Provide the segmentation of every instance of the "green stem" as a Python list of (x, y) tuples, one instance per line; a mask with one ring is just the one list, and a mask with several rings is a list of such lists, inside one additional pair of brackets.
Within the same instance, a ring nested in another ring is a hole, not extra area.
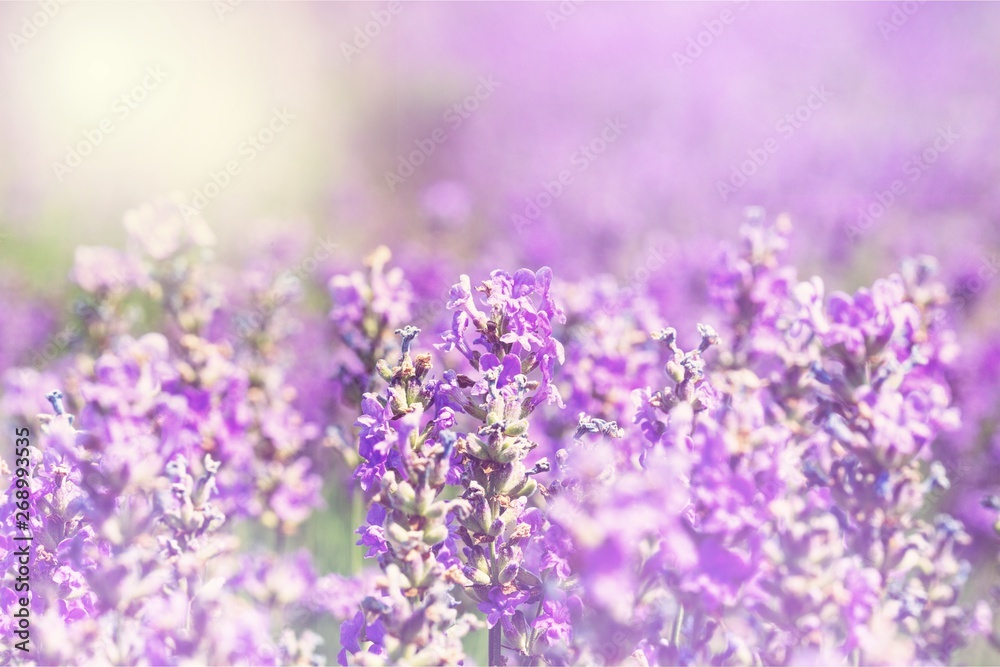
[[(532, 623), (532, 628), (530, 631), (527, 644), (528, 651), (531, 652), (531, 650), (534, 646), (537, 639), (538, 632), (534, 627), (534, 623)], [(541, 612), (545, 599), (544, 594), (540, 597), (534, 614), (534, 618), (537, 619)]]
[(671, 633), (671, 644), (675, 649), (679, 650), (679, 647), (681, 631), (684, 615), (684, 609), (683, 605), (679, 605), (677, 616), (675, 618)]
[[(502, 653), (501, 644), (502, 638), (500, 621), (498, 620), (497, 624), (489, 629), (488, 638), (488, 663), (489, 667), (500, 667), (502, 664)], [(498, 582), (496, 542), (492, 540), (489, 544), (489, 565), (491, 582), (491, 586), (497, 586)], [(493, 508), (493, 503), (489, 501), (486, 502), (490, 502), (491, 508)]]
[[(364, 510), (363, 495), (359, 488), (355, 487), (351, 493), (351, 514), (352, 518), (351, 525), (355, 527), (361, 526), (364, 522), (363, 514)], [(352, 574), (356, 575), (360, 573), (363, 567), (363, 557), (361, 547), (355, 546), (351, 546), (351, 570)]]
[(489, 667), (500, 667), (502, 663), (501, 636), (501, 624), (498, 620), (498, 623), (489, 629), (489, 638), (488, 661)]

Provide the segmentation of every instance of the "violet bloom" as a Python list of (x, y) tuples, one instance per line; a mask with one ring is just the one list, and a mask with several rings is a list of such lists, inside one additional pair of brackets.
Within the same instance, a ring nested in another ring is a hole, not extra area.
[(479, 603), (478, 609), (487, 615), (487, 623), (491, 626), (495, 625), (503, 618), (511, 615), (517, 607), (528, 600), (529, 594), (523, 590), (512, 594), (505, 594), (499, 586), (492, 588), (489, 592), (487, 599)]
[(551, 600), (543, 603), (541, 612), (535, 619), (533, 626), (534, 630), (539, 633), (541, 638), (552, 645), (567, 644), (572, 638), (572, 619), (569, 606), (565, 603)]

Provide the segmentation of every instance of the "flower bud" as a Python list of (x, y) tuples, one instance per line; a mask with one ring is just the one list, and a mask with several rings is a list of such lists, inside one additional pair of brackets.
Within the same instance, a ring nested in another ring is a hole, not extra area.
[(490, 457), (495, 461), (505, 464), (511, 463), (518, 459), (522, 456), (522, 452), (521, 448), (516, 440), (505, 438), (499, 439), (499, 446), (495, 448), (495, 453)]
[(387, 523), (385, 528), (387, 536), (394, 546), (403, 546), (409, 542), (409, 533), (405, 528), (397, 523)]
[(424, 557), (419, 551), (411, 551), (405, 558), (408, 571), (408, 576), (413, 587), (420, 588), (429, 585), (431, 577), (434, 575), (434, 564), (437, 562), (432, 553), (427, 555), (429, 560), (424, 561)]
[(697, 328), (701, 337), (701, 342), (699, 348), (699, 352), (704, 352), (711, 346), (719, 344), (720, 340), (719, 335), (712, 326), (699, 323)]
[(527, 622), (524, 613), (518, 609), (513, 615), (511, 621), (516, 633), (517, 643), (516, 647), (521, 654), (528, 654), (528, 642), (529, 634)]
[(410, 411), (408, 402), (405, 391), (402, 386), (391, 386), (389, 389), (389, 405), (394, 417), (398, 417), (408, 413)]
[(486, 424), (489, 426), (503, 421), (505, 413), (505, 403), (502, 397), (497, 397), (496, 399), (490, 402), (486, 420)]
[(489, 574), (481, 569), (476, 568), (469, 566), (465, 566), (462, 573), (478, 585), (488, 586), (492, 583)]
[(385, 474), (381, 480), (381, 490), (383, 495), (390, 498), (394, 496), (398, 487), (395, 472), (390, 470)]
[(376, 370), (380, 377), (387, 382), (391, 381), (393, 374), (392, 368), (389, 365), (384, 359), (379, 359), (376, 363)]
[(207, 473), (199, 479), (191, 496), (195, 507), (204, 507), (215, 490), (216, 484), (214, 474)]
[(503, 517), (500, 517), (493, 521), (489, 528), (487, 532), (491, 537), (498, 537), (503, 534), (506, 524)]
[(527, 432), (529, 425), (528, 420), (520, 419), (507, 424), (504, 435), (514, 437), (522, 435)]
[(523, 568), (519, 568), (516, 577), (516, 581), (519, 587), (523, 589), (529, 589), (538, 587), (542, 585), (542, 581), (535, 575), (528, 570)]
[(435, 494), (433, 490), (423, 486), (417, 494), (414, 504), (414, 513), (421, 516), (425, 516), (428, 509), (434, 501)]
[(501, 570), (498, 578), (501, 584), (507, 584), (512, 582), (516, 578), (519, 568), (518, 563), (511, 562)]
[(441, 543), (447, 538), (448, 534), (447, 526), (440, 524), (435, 524), (428, 528), (424, 532), (424, 541), (431, 546)]
[(480, 460), (490, 459), (488, 447), (478, 436), (470, 435), (469, 439), (466, 440), (465, 451), (468, 455)]
[[(504, 415), (504, 421), (510, 423), (518, 421), (532, 411), (525, 406), (530, 404), (533, 396), (526, 396), (521, 401), (516, 398), (512, 398), (507, 404)], [(525, 392), (522, 388), (516, 396), (524, 396)], [(516, 376), (519, 378), (524, 378), (524, 376)], [(524, 401), (528, 401), (527, 405)], [(526, 381), (524, 384), (526, 388)]]
[(414, 369), (417, 379), (420, 380), (427, 374), (432, 367), (431, 355), (428, 353), (422, 353), (417, 355), (414, 364)]
[(473, 511), (470, 518), (477, 532), (488, 533), (493, 520), (493, 514), (488, 502), (483, 499), (473, 503)]
[(416, 493), (412, 486), (409, 482), (403, 481), (394, 487), (396, 488), (390, 497), (390, 502), (393, 507), (402, 511), (408, 514), (413, 514), (417, 513), (415, 507)]
[(683, 381), (685, 376), (685, 370), (681, 365), (672, 360), (667, 362), (665, 369), (666, 374), (676, 383), (679, 383)]
[(517, 497), (527, 498), (534, 494), (537, 488), (537, 483), (534, 478), (529, 477), (514, 495)]
[(447, 503), (446, 511), (450, 511), (454, 512), (454, 516), (460, 521), (463, 521), (471, 515), (472, 509), (471, 505), (468, 500), (461, 498), (456, 498)]
[(445, 516), (448, 509), (447, 503), (443, 501), (438, 501), (430, 504), (422, 514), (425, 517), (429, 519), (439, 519)]
[(478, 516), (482, 530), (480, 531), (486, 534), (491, 534), (490, 531), (493, 525), (497, 519), (492, 508), (488, 502), (485, 502)]
[(526, 477), (524, 465), (519, 461), (514, 461), (513, 463), (506, 466), (497, 474), (497, 478), (495, 484), (498, 493), (508, 495), (523, 484)]

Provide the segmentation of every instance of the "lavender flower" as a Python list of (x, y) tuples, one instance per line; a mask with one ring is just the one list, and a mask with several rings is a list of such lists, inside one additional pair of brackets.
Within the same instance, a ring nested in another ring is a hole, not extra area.
[[(699, 257), (676, 257), (663, 274), (624, 290), (605, 277), (555, 283), (551, 269), (493, 270), (480, 284), (463, 274), (450, 290), (446, 325), (435, 309), (435, 272), (380, 247), (359, 272), (332, 277), (329, 317), (276, 274), (265, 255), (251, 271), (230, 272), (211, 262), (211, 233), (167, 201), (132, 214), (126, 251), (83, 247), (75, 260), (80, 334), (53, 363), (7, 371), (0, 406), (12, 423), (31, 426), (29, 531), (34, 535), (31, 601), (38, 663), (319, 664), (335, 655), (341, 664), (623, 664), (947, 663), (972, 640), (1000, 647), (993, 617), (975, 586), (997, 527), (991, 371), (996, 346), (986, 336), (970, 349), (984, 368), (971, 372), (952, 325), (962, 324), (932, 258), (905, 260), (896, 272), (842, 292), (836, 276), (802, 279), (787, 258), (794, 250), (791, 222), (750, 209), (736, 245), (705, 267)], [(15, 495), (3, 495), (1, 631), (10, 631)], [(466, 636), (482, 629), (489, 655), (466, 654)], [(958, 465), (971, 451), (981, 453), (982, 471)], [(338, 537), (357, 541), (356, 553), (337, 552)], [(437, 346), (421, 343), (444, 324)], [(121, 259), (121, 275), (104, 265)], [(15, 476), (5, 459), (0, 476)]]

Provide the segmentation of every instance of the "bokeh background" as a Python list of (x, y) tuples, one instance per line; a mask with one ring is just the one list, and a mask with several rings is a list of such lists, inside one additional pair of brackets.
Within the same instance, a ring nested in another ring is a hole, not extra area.
[[(787, 212), (811, 233), (810, 259), (843, 263), (853, 258), (932, 250), (947, 264), (974, 260), (961, 254), (975, 239), (984, 249), (997, 246), (1000, 91), (999, 10), (990, 4), (872, 3), (786, 5), (762, 3), (239, 3), (5, 3), (0, 9), (5, 45), (0, 58), (0, 210), (9, 248), (32, 248), (57, 262), (76, 244), (119, 236), (122, 212), (156, 194), (179, 192), (191, 199), (232, 159), (242, 170), (203, 209), (234, 257), (274, 230), (274, 221), (296, 219), (337, 234), (347, 254), (391, 237), (419, 249), (449, 247), (472, 255), (490, 252), (521, 262), (543, 253), (563, 273), (622, 268), (649, 235), (716, 238), (732, 228), (747, 203)], [(576, 176), (527, 233), (519, 234), (510, 219), (566, 168)], [(854, 244), (844, 229), (897, 177), (906, 180), (907, 190)], [(115, 127), (75, 169), (60, 175), (54, 165), (107, 118)], [(778, 148), (736, 191), (723, 198), (718, 186), (770, 138)], [(390, 188), (385, 177), (438, 128), (445, 137), (408, 178)], [(950, 127), (958, 138), (912, 183), (905, 164)], [(577, 149), (598, 137), (608, 119), (620, 119), (622, 133), (580, 173)], [(285, 109), (294, 119), (255, 155), (240, 150), (247, 138), (266, 129), (275, 109)], [(817, 88), (828, 98), (793, 118)], [(163, 73), (148, 90), (141, 90), (150, 67)], [(583, 252), (549, 253), (563, 245)]]
[[(733, 240), (748, 204), (790, 214), (799, 239), (792, 253), (805, 275), (822, 272), (836, 288), (853, 289), (893, 269), (907, 254), (934, 254), (953, 295), (961, 298), (959, 340), (965, 347), (968, 388), (1000, 370), (997, 255), (1000, 235), (1000, 5), (981, 3), (613, 3), (268, 3), (219, 1), (196, 3), (11, 2), (0, 5), (0, 302), (4, 310), (0, 371), (31, 359), (68, 314), (60, 304), (77, 245), (121, 245), (123, 212), (157, 196), (174, 194), (202, 211), (218, 236), (221, 259), (240, 265), (281, 244), (292, 268), (323, 242), (338, 244), (330, 258), (306, 266), (319, 282), (384, 243), (409, 262), (430, 266), (423, 292), (433, 295), (459, 272), (549, 264), (559, 276), (571, 279), (607, 272), (627, 286), (655, 250), (668, 260), (646, 280), (699, 282), (705, 254), (714, 254), (720, 240)], [(965, 398), (975, 424), (953, 438), (949, 456), (970, 471), (948, 500), (989, 541), (987, 518), (964, 496), (995, 489), (1000, 459), (995, 393)], [(316, 557), (330, 569), (350, 570), (348, 516), (311, 522), (304, 540), (323, 547)], [(983, 558), (984, 584), (994, 580), (995, 541)]]

